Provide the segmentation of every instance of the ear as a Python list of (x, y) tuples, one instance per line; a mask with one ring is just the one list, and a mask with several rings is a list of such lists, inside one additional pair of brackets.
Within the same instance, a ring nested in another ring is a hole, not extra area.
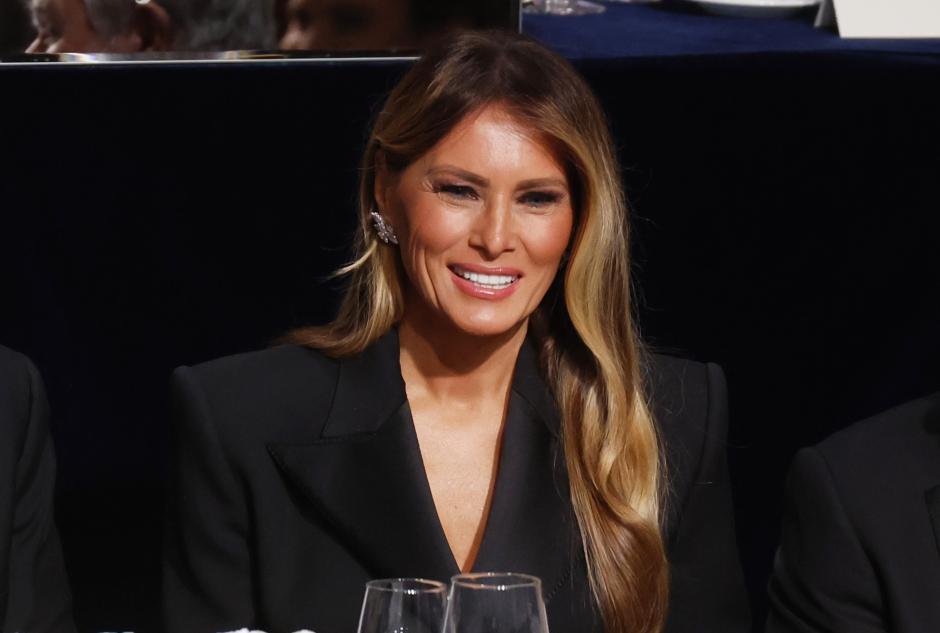
[(169, 13), (155, 0), (136, 0), (136, 4), (132, 28), (139, 41), (139, 51), (171, 51), (174, 43), (173, 23)]

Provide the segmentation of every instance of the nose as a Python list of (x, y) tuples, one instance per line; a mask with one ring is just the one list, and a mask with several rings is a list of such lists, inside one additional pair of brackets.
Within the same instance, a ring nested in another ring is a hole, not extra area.
[(510, 200), (498, 198), (489, 201), (483, 211), (479, 216), (471, 238), (471, 245), (483, 254), (486, 259), (493, 260), (506, 252), (510, 252), (516, 248), (518, 238), (515, 220)]

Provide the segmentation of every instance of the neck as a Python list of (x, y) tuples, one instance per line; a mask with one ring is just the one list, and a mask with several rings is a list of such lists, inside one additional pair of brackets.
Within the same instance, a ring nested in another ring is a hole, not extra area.
[(517, 358), (527, 332), (527, 321), (507, 332), (492, 336), (476, 336), (463, 332), (422, 327), (405, 316), (399, 325), (400, 363), (409, 398), (422, 397), (452, 404), (468, 404), (494, 398), (503, 401), (510, 387)]

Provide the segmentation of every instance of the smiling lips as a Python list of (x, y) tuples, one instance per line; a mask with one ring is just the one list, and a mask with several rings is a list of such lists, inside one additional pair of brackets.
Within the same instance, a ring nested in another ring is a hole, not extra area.
[(455, 285), (465, 293), (476, 298), (489, 299), (501, 299), (513, 293), (517, 285), (517, 281), (522, 277), (521, 271), (509, 268), (491, 268), (468, 265), (451, 265), (450, 269), (453, 274)]

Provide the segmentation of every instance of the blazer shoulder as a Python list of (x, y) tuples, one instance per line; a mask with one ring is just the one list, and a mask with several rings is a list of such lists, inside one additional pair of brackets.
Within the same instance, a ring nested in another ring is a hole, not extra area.
[[(25, 355), (0, 345), (0, 421), (26, 428), (34, 400), (38, 397), (45, 399), (38, 371), (30, 359)], [(4, 433), (11, 433), (7, 429)]]
[(279, 345), (279, 346), (227, 356), (201, 363), (188, 368), (205, 387), (243, 387), (256, 388), (261, 385), (287, 382), (288, 385), (298, 378), (310, 378), (311, 374), (332, 374), (335, 370), (336, 361), (316, 350), (296, 345)]
[[(894, 498), (899, 489), (910, 487), (916, 482), (928, 483), (940, 477), (940, 392), (898, 406), (856, 423), (830, 436), (805, 452), (814, 452), (823, 460), (832, 478), (845, 494), (871, 495), (875, 491), (882, 491), (886, 499)], [(880, 468), (868, 468), (872, 464), (878, 464)]]
[(665, 442), (683, 436), (699, 436), (707, 431), (710, 424), (720, 424), (719, 432), (725, 433), (726, 415), (718, 415), (717, 419), (709, 420), (717, 406), (722, 414), (726, 399), (726, 385), (724, 375), (720, 367), (712, 363), (705, 363), (659, 354), (649, 354), (646, 361), (646, 371), (648, 395), (654, 417)]
[(701, 476), (715, 464), (722, 462), (727, 446), (728, 419), (726, 386), (723, 372), (718, 365), (651, 353), (646, 359), (647, 389), (653, 417), (658, 429), (662, 452), (665, 462), (671, 502), (666, 522), (667, 530), (678, 521), (684, 501), (696, 478)]
[(37, 374), (35, 367), (27, 356), (4, 346), (0, 345), (0, 388), (3, 392), (3, 397), (7, 397), (7, 392), (20, 394), (28, 392), (29, 386)]
[(186, 402), (184, 409), (191, 409), (195, 406), (205, 409), (224, 435), (226, 426), (232, 435), (244, 438), (263, 432), (267, 440), (293, 440), (298, 433), (306, 433), (318, 426), (314, 423), (325, 416), (331, 402), (336, 382), (338, 362), (315, 350), (295, 345), (283, 345), (267, 349), (224, 357), (189, 367), (176, 368), (171, 383), (173, 400)]
[(26, 367), (29, 362), (28, 357), (21, 353), (0, 344), (0, 371), (17, 370), (21, 371)]
[(839, 460), (848, 458), (857, 459), (877, 456), (883, 458), (886, 449), (903, 449), (921, 444), (931, 436), (940, 435), (940, 392), (900, 405), (867, 418), (833, 434), (818, 444), (815, 448), (829, 459)]

